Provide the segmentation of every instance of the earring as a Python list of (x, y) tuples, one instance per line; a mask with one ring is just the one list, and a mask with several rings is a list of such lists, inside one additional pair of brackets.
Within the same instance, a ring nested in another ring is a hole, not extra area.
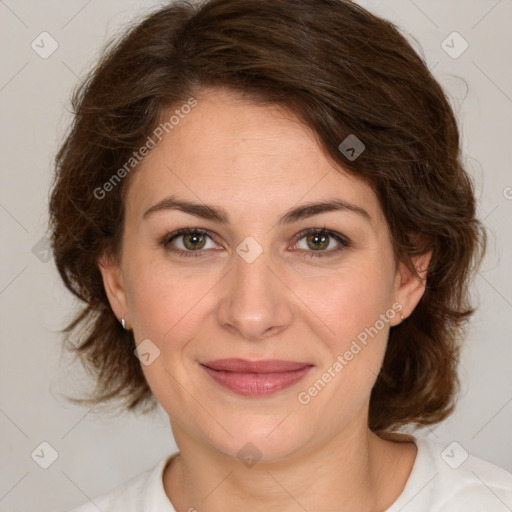
[(400, 313), (401, 319), (402, 323), (405, 319), (403, 315), (401, 314)]
[(125, 329), (126, 331), (126, 323), (124, 318), (121, 319), (121, 324), (124, 330)]

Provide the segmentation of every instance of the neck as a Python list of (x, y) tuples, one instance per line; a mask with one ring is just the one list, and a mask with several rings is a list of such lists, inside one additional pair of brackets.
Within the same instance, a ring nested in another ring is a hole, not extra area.
[(197, 442), (178, 427), (173, 425), (173, 433), (181, 452), (165, 470), (163, 479), (166, 491), (177, 511), (225, 512), (248, 510), (249, 503), (251, 512), (278, 510), (284, 512), (302, 510), (336, 510), (340, 512), (357, 510), (380, 511), (389, 507), (400, 494), (411, 471), (416, 449), (409, 443), (397, 443), (383, 440), (364, 427), (354, 430), (349, 435), (345, 432), (332, 438), (326, 444), (298, 452), (285, 460), (266, 462), (260, 461), (248, 468), (241, 461), (225, 455)]

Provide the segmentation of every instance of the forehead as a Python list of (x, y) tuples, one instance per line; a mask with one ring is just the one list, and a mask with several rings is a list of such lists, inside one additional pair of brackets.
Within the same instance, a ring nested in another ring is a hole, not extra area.
[[(339, 166), (335, 166), (324, 153), (311, 130), (298, 120), (292, 113), (277, 106), (256, 104), (226, 91), (211, 90), (195, 97), (198, 104), (169, 131), (143, 161), (132, 177), (127, 196), (127, 211), (140, 215), (150, 206), (170, 194), (191, 200), (219, 204), (229, 210), (244, 210), (259, 214), (263, 207), (268, 213), (282, 211), (297, 203), (337, 197), (364, 207), (374, 219), (381, 219), (381, 214), (377, 199), (371, 187), (362, 179), (346, 172)], [(175, 106), (164, 118), (171, 117)]]

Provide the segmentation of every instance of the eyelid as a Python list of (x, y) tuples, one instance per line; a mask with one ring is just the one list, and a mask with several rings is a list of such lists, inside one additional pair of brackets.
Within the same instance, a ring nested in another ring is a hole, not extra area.
[[(305, 253), (305, 256), (313, 258), (318, 257), (329, 256), (351, 246), (350, 240), (342, 234), (324, 227), (322, 228), (307, 228), (295, 235), (292, 246), (294, 246), (303, 238), (312, 234), (321, 234), (326, 235), (334, 239), (340, 244), (338, 248), (327, 250), (299, 250), (299, 252)], [(210, 251), (212, 249), (199, 249), (196, 251), (187, 251), (173, 247), (171, 242), (175, 239), (187, 234), (198, 233), (207, 236), (220, 246), (216, 240), (216, 234), (207, 229), (201, 228), (182, 228), (167, 234), (159, 240), (158, 245), (163, 246), (166, 251), (172, 252), (185, 257), (204, 257), (202, 253)]]
[[(346, 246), (350, 245), (349, 239), (340, 233), (330, 230), (325, 227), (321, 228), (309, 228), (302, 231), (298, 233), (295, 237), (296, 241), (295, 243), (304, 237), (313, 234), (323, 234), (335, 239), (342, 244)], [(328, 252), (327, 250), (323, 252)]]
[[(166, 234), (158, 240), (158, 245), (162, 245), (164, 249), (168, 249), (168, 247), (174, 239), (181, 237), (179, 236), (187, 235), (193, 233), (198, 233), (202, 235), (206, 235), (219, 245), (216, 239), (217, 235), (208, 229), (200, 228), (182, 228), (175, 231)], [(190, 253), (203, 251), (205, 249), (201, 249), (197, 251), (184, 251), (181, 249), (176, 249), (176, 251), (181, 252), (185, 252)]]
[(333, 249), (327, 250), (300, 250), (300, 252), (304, 253), (304, 257), (309, 258), (313, 258), (329, 257), (337, 254), (347, 248), (351, 247), (351, 243), (349, 239), (340, 233), (330, 230), (325, 227), (321, 228), (309, 228), (302, 231), (295, 236), (295, 241), (293, 245), (294, 246), (303, 238), (313, 234), (326, 235), (334, 239), (338, 242), (339, 246)]

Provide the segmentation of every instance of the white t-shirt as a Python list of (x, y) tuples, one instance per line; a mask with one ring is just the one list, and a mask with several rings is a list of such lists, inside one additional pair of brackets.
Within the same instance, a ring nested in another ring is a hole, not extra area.
[[(510, 512), (512, 508), (512, 474), (497, 466), (466, 453), (460, 445), (453, 443), (448, 446), (434, 440), (413, 438), (418, 449), (412, 471), (400, 496), (385, 512)], [(156, 467), (133, 478), (109, 492), (102, 495), (70, 512), (159, 512), (176, 512), (165, 492), (163, 484), (163, 471), (168, 461), (178, 454), (174, 453), (161, 460)]]

